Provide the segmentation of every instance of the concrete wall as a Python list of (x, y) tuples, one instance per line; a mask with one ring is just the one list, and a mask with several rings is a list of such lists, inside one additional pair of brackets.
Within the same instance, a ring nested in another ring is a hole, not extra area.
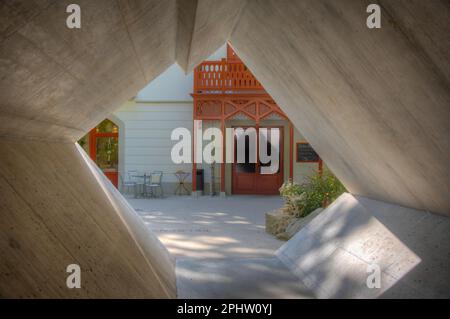
[[(73, 143), (174, 62), (176, 33), (176, 1), (76, 1), (82, 8), (82, 28), (78, 30), (66, 29), (66, 7), (72, 1), (2, 1), (0, 16), (3, 25), (0, 31), (0, 149), (0, 226), (0, 297), (39, 297), (43, 298), (100, 297), (172, 298), (176, 296), (174, 264), (165, 248), (147, 229), (135, 212), (112, 187)], [(68, 289), (66, 285), (66, 267), (73, 263), (80, 264), (82, 289)]]
[(443, 39), (442, 35), (450, 32), (448, 21), (450, 14), (449, 2), (443, 1), (379, 1), (382, 5), (382, 29), (369, 29), (365, 26), (367, 5), (372, 1), (340, 1), (330, 0), (308, 1), (248, 1), (230, 39), (237, 53), (285, 112), (347, 188), (353, 193), (420, 209), (425, 209), (443, 214), (450, 214), (450, 167), (447, 162), (450, 156), (450, 101), (448, 55), (450, 48), (448, 37)]
[[(175, 277), (173, 261), (165, 247), (149, 232), (140, 218), (89, 158), (81, 148), (72, 143), (56, 143), (21, 141), (14, 139), (0, 139), (0, 203), (2, 222), (0, 226), (0, 296), (24, 298), (122, 298), (126, 297), (143, 298), (162, 298), (175, 297)], [(81, 289), (68, 289), (66, 285), (66, 267), (70, 264), (78, 264), (81, 269)]]
[[(1, 6), (0, 53), (1, 68), (0, 93), (1, 196), (1, 218), (6, 222), (1, 224), (2, 242), (0, 264), (0, 296), (8, 297), (175, 297), (174, 269), (172, 262), (158, 241), (148, 234), (144, 225), (131, 208), (123, 203), (121, 195), (109, 189), (110, 184), (98, 176), (92, 176), (92, 166), (83, 160), (73, 144), (77, 140), (175, 62), (178, 12), (175, 0), (99, 1), (81, 0), (76, 2), (82, 7), (82, 29), (70, 29), (66, 27), (66, 8), (72, 1), (4, 1)], [(82, 266), (85, 290), (69, 290), (65, 285), (66, 265), (75, 261)], [(209, 46), (207, 55), (213, 53), (226, 41), (222, 40), (219, 46)], [(208, 13), (221, 14), (210, 7)], [(204, 10), (207, 4), (200, 4), (199, 9)], [(220, 36), (225, 40), (228, 32)], [(226, 5), (219, 8), (226, 10)]]
[[(176, 58), (181, 67), (189, 73), (195, 67), (221, 47), (226, 42), (238, 19), (240, 14), (245, 6), (246, 1), (238, 0), (179, 0), (177, 3), (182, 16), (181, 20), (182, 31), (177, 34), (177, 54)], [(186, 29), (193, 30), (186, 33)]]
[[(450, 298), (450, 273), (447, 266), (450, 261), (449, 249), (450, 235), (450, 219), (446, 217), (348, 194), (344, 194), (315, 218), (289, 241), (278, 250), (276, 254), (318, 298)], [(368, 276), (374, 273), (372, 265), (378, 266), (380, 271), (380, 287), (371, 289), (366, 285)]]
[(83, 9), (83, 29), (70, 29), (66, 27), (66, 8), (70, 1), (40, 2), (33, 2), (21, 0), (14, 5), (9, 4), (2, 7), (2, 20), (5, 27), (2, 28), (0, 56), (3, 76), (0, 81), (1, 104), (0, 109), (1, 117), (0, 136), (19, 136), (27, 138), (76, 141), (124, 102), (132, 97), (151, 80), (175, 62), (176, 20), (176, 10), (175, 1), (141, 0), (130, 2), (101, 0), (97, 1), (81, 0), (77, 2)]

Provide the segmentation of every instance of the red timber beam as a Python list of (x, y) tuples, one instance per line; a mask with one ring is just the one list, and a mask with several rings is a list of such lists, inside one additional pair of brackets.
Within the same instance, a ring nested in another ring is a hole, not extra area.
[(293, 169), (294, 158), (293, 160), (294, 152), (294, 130), (293, 125), (289, 120), (289, 178), (292, 182), (293, 180)]
[(196, 106), (196, 100), (194, 96), (193, 120), (193, 124), (192, 143), (192, 149), (191, 153), (192, 159), (192, 174), (191, 176), (192, 194), (195, 195), (197, 188), (196, 182), (197, 178), (196, 169), (197, 169), (196, 164), (196, 128), (195, 124), (196, 118), (196, 109), (195, 104)]

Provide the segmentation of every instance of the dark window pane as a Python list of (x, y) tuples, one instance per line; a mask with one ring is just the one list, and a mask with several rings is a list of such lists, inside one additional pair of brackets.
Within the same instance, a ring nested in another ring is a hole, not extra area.
[[(239, 173), (254, 173), (256, 170), (256, 163), (250, 163), (250, 140), (249, 136), (245, 136), (245, 163), (240, 163), (236, 163), (236, 171)], [(237, 162), (237, 154), (235, 154), (235, 161)]]

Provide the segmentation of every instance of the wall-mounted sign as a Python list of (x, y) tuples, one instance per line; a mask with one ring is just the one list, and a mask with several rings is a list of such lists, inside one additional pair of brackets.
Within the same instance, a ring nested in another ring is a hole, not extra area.
[(297, 162), (319, 162), (320, 158), (313, 148), (312, 148), (310, 144), (305, 142), (301, 142), (296, 144), (297, 148)]

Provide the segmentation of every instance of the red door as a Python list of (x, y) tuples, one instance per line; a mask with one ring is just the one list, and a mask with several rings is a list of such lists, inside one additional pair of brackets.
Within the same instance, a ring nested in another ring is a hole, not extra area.
[(89, 137), (89, 151), (91, 159), (96, 162), (99, 167), (116, 188), (118, 187), (118, 128), (115, 124), (108, 120), (105, 120), (90, 132)]
[[(260, 144), (259, 137), (259, 129), (255, 128), (256, 132), (256, 143), (257, 147), (256, 156), (256, 164), (252, 159), (250, 155), (250, 148), (251, 138), (248, 136), (238, 137), (235, 133), (235, 155), (234, 162), (232, 166), (232, 194), (264, 194), (268, 195), (275, 194), (279, 194), (279, 189), (283, 182), (283, 130), (279, 127), (267, 127), (268, 131), (272, 129), (278, 129), (280, 133), (278, 143), (279, 147), (278, 156), (278, 170), (272, 174), (263, 174), (262, 171), (263, 167), (270, 166), (271, 163), (262, 163), (259, 157), (259, 152), (258, 148)], [(237, 138), (245, 138), (245, 163), (237, 163)], [(263, 141), (268, 144), (266, 145), (270, 155), (271, 142), (270, 138), (268, 141)]]

